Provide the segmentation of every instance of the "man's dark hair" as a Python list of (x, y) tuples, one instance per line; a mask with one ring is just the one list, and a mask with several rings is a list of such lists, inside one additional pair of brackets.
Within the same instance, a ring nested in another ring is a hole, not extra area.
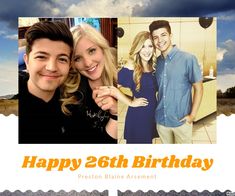
[(166, 28), (169, 34), (171, 34), (171, 28), (169, 22), (165, 20), (155, 20), (157, 21), (153, 21), (149, 26), (149, 29), (151, 36), (153, 31), (158, 29), (161, 28)]
[(45, 21), (41, 22), (38, 22), (33, 25), (27, 30), (25, 34), (26, 44), (26, 53), (27, 55), (31, 52), (34, 41), (38, 39), (45, 38), (49, 39), (53, 41), (62, 41), (70, 46), (71, 50), (71, 54), (72, 54), (73, 48), (73, 37), (68, 27), (65, 23), (57, 21), (54, 22), (50, 21)]

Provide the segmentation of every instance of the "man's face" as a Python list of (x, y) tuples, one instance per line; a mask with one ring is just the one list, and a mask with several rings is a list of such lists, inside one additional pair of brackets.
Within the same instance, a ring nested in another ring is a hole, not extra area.
[(171, 40), (171, 36), (172, 38), (171, 34), (169, 34), (166, 28), (160, 28), (158, 29), (153, 31), (152, 34), (153, 41), (156, 48), (160, 50), (163, 54), (166, 53), (168, 53), (172, 45)]
[(27, 55), (23, 56), (26, 63), (27, 69), (29, 73), (28, 87), (30, 92), (31, 93), (38, 97), (41, 97), (47, 94), (54, 94), (55, 90), (64, 82), (68, 74), (70, 66), (70, 57), (71, 49), (67, 44), (62, 41), (53, 41), (46, 38), (41, 38), (43, 39), (38, 39), (34, 41), (31, 52)]

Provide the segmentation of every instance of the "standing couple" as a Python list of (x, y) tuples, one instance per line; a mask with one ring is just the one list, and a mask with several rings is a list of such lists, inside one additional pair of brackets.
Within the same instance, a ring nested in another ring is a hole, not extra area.
[[(201, 102), (203, 92), (202, 83), (202, 75), (196, 57), (180, 50), (174, 45), (172, 45), (172, 39), (171, 28), (169, 22), (165, 20), (158, 20), (152, 22), (149, 26), (149, 32), (145, 31), (139, 32), (134, 39), (129, 54), (129, 62), (118, 72), (118, 87), (128, 87), (132, 92), (134, 96), (128, 97), (117, 90), (118, 99), (129, 106), (126, 117), (124, 133), (124, 137), (128, 143), (152, 143), (152, 139), (159, 135), (162, 143), (167, 144), (185, 144), (192, 143), (192, 123), (195, 117)], [(162, 54), (155, 60), (155, 49), (158, 49)], [(192, 100), (192, 86), (194, 91)]]

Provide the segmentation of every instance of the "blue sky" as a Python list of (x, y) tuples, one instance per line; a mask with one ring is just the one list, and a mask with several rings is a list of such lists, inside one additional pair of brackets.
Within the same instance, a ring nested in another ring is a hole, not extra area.
[(166, 16), (167, 17), (174, 16), (178, 17), (183, 16), (187, 17), (188, 16), (210, 16), (217, 17), (217, 35), (218, 61), (218, 88), (224, 90), (227, 88), (235, 85), (235, 1), (229, 0), (218, 1), (212, 0), (199, 0), (195, 1), (183, 0), (139, 0), (138, 2), (135, 0), (129, 0), (125, 1), (121, 0), (101, 0), (97, 1), (91, 0), (43, 0), (39, 1), (31, 0), (25, 0), (21, 1), (17, 0), (1, 0), (0, 13), (0, 24), (1, 28), (0, 33), (0, 96), (8, 94), (17, 93), (18, 89), (17, 66), (17, 49), (18, 45), (17, 38), (18, 31), (17, 26), (19, 16), (39, 16), (43, 17), (48, 16), (52, 17), (55, 16), (63, 17), (68, 16), (73, 17), (77, 16), (90, 17), (97, 17), (95, 16), (106, 17), (135, 16), (143, 16), (147, 17), (160, 16)]

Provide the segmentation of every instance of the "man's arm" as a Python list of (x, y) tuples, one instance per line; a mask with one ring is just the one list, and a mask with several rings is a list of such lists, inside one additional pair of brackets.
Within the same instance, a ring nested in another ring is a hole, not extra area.
[(190, 123), (192, 123), (195, 118), (201, 102), (203, 94), (203, 85), (201, 80), (200, 82), (194, 83), (193, 82), (193, 87), (194, 91), (192, 107), (191, 112), (190, 114), (186, 116), (182, 119), (179, 121), (183, 121), (185, 120)]
[(193, 99), (192, 108), (191, 112), (188, 117), (190, 118), (186, 119), (190, 124), (195, 118), (201, 102), (203, 94), (203, 85), (201, 80), (200, 82), (194, 83), (193, 86), (194, 92)]

